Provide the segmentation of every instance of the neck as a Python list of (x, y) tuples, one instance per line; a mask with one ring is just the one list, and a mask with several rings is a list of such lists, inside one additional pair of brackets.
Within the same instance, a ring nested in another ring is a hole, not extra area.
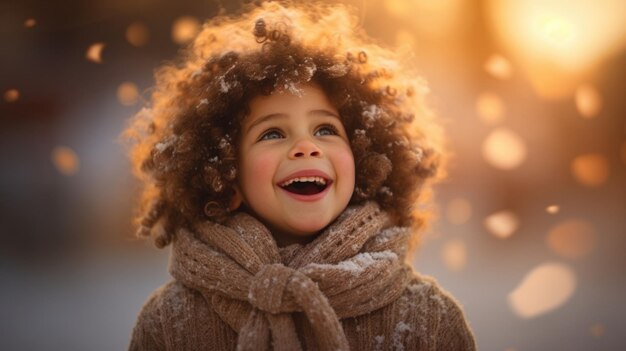
[(315, 235), (300, 236), (289, 233), (282, 232), (271, 227), (266, 225), (271, 232), (273, 237), (276, 242), (278, 247), (284, 247), (289, 246), (295, 244), (305, 245), (314, 240), (320, 233), (313, 234)]
[(314, 234), (296, 234), (279, 229), (273, 226), (265, 221), (259, 216), (249, 207), (244, 204), (242, 204), (238, 211), (245, 212), (254, 217), (262, 223), (270, 232), (276, 243), (278, 247), (286, 247), (295, 244), (305, 245), (309, 243), (315, 239), (323, 230), (323, 229), (318, 232)]

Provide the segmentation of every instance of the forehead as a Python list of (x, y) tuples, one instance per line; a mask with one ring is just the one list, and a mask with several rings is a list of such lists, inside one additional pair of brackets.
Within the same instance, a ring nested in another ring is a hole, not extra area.
[(325, 92), (318, 86), (313, 84), (297, 85), (291, 90), (274, 91), (270, 96), (258, 96), (252, 99), (249, 104), (249, 113), (245, 119), (244, 124), (248, 125), (258, 119), (271, 114), (290, 114), (310, 111), (313, 110), (327, 110), (337, 114), (336, 108), (330, 102)]

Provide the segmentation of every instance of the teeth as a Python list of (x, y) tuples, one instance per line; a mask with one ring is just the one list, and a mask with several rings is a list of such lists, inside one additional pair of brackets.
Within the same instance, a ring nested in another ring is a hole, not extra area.
[(295, 182), (314, 182), (320, 185), (326, 185), (326, 181), (324, 178), (315, 176), (313, 177), (299, 177), (293, 178), (279, 185), (282, 187), (286, 187)]

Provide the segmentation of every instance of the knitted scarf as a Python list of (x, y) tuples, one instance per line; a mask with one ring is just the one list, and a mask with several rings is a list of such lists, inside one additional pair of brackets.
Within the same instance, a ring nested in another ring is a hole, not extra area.
[(369, 313), (395, 301), (403, 292), (412, 275), (412, 269), (403, 262), (410, 233), (409, 228), (391, 227), (388, 215), (380, 210), (376, 203), (371, 202), (364, 205), (351, 207), (311, 242), (305, 245), (293, 245), (279, 249), (269, 230), (253, 217), (244, 213), (236, 214), (223, 225), (207, 221), (196, 226), (193, 233), (181, 229), (174, 240), (170, 266), (171, 275), (184, 285), (200, 292), (207, 301), (211, 301), (216, 313), (238, 333), (237, 350), (268, 350), (272, 343), (275, 350), (302, 350), (291, 313), (302, 312), (309, 322), (320, 350), (349, 350), (349, 345), (339, 320)]

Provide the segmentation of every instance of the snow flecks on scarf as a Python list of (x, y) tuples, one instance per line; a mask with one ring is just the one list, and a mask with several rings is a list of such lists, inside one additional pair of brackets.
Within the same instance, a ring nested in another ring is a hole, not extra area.
[(406, 349), (402, 340), (404, 336), (410, 336), (410, 332), (414, 329), (408, 324), (401, 320), (396, 326), (394, 330), (393, 339), (393, 344), (394, 350), (402, 351)]
[(430, 298), (431, 299), (433, 300), (439, 305), (441, 314), (446, 314), (447, 312), (447, 307), (441, 296), (437, 295), (431, 295)]
[(178, 330), (184, 330), (187, 324), (192, 322), (191, 320), (190, 322), (191, 314), (187, 313), (186, 306), (190, 306), (189, 301), (186, 301), (185, 297), (188, 296), (181, 290), (185, 289), (179, 285), (172, 285), (172, 289), (167, 291), (169, 297), (163, 300), (167, 301), (167, 305), (162, 306), (161, 308), (176, 312), (176, 317), (172, 327)]
[(393, 227), (385, 230), (379, 235), (374, 238), (376, 244), (382, 244), (386, 243), (393, 238), (398, 235), (402, 235), (407, 233), (407, 229), (402, 227)]
[(362, 273), (365, 270), (371, 265), (380, 261), (390, 261), (397, 260), (398, 256), (394, 253), (387, 250), (387, 251), (367, 253), (360, 253), (349, 259), (338, 263), (336, 265), (328, 264), (309, 264), (305, 269), (323, 269), (331, 271), (334, 270), (338, 270), (347, 271), (355, 275)]
[(378, 335), (374, 337), (375, 341), (374, 351), (384, 350), (383, 349), (385, 337), (384, 335)]

